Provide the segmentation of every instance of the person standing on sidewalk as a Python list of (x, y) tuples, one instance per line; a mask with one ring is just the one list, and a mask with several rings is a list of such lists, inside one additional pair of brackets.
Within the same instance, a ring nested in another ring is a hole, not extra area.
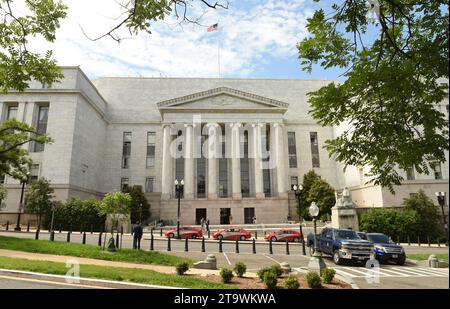
[(210, 222), (208, 218), (206, 218), (205, 223), (206, 230), (208, 233), (209, 229)]
[(201, 227), (201, 231), (204, 232), (205, 224), (205, 219), (202, 217), (200, 221)]
[(140, 245), (141, 239), (143, 235), (143, 229), (139, 221), (135, 227), (134, 227), (132, 231), (133, 239), (133, 249), (141, 250), (140, 249)]

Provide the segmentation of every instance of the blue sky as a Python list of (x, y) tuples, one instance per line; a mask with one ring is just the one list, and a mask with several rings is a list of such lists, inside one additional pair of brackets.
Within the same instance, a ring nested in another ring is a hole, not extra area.
[(86, 36), (95, 37), (104, 33), (119, 21), (123, 13), (115, 0), (64, 0), (69, 7), (68, 17), (61, 23), (56, 42), (50, 46), (46, 42), (38, 41), (33, 42), (38, 51), (54, 50), (54, 56), (60, 65), (78, 65), (92, 78), (105, 76), (186, 77), (218, 77), (218, 36), (220, 36), (220, 47), (221, 77), (252, 78), (308, 79), (337, 79), (341, 72), (337, 70), (323, 70), (317, 66), (311, 75), (301, 70), (296, 44), (307, 35), (306, 21), (320, 5), (330, 8), (331, 1), (323, 1), (319, 5), (310, 0), (229, 0), (230, 6), (228, 10), (209, 10), (204, 14), (206, 8), (198, 5), (190, 8), (191, 17), (202, 16), (200, 23), (205, 26), (219, 22), (220, 32), (207, 33), (206, 28), (198, 25), (182, 25), (173, 15), (162, 22), (152, 23), (152, 34), (142, 33), (131, 37), (125, 28), (116, 34), (125, 39), (119, 44), (108, 37), (94, 42), (89, 40)]

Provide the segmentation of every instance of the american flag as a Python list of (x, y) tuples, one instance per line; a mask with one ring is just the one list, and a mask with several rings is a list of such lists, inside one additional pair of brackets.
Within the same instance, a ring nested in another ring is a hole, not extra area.
[(214, 24), (210, 26), (207, 28), (207, 32), (219, 31), (218, 30), (218, 23)]

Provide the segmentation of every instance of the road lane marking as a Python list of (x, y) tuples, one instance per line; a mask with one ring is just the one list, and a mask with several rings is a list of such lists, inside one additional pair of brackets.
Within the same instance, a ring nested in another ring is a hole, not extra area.
[(279, 262), (273, 258), (265, 254), (263, 254), (265, 257), (277, 263), (278, 264), (280, 264), (280, 262)]
[(395, 275), (402, 277), (410, 277), (410, 275), (408, 274), (403, 273), (396, 271), (394, 271), (390, 269), (382, 268), (383, 273), (384, 272), (393, 273)]
[(346, 276), (353, 278), (360, 277), (364, 277), (362, 276), (358, 276), (347, 272), (342, 270), (343, 269), (336, 269), (336, 272), (341, 275)]
[(439, 270), (440, 269), (425, 268), (421, 267), (417, 269), (425, 270), (431, 273), (434, 273), (447, 276), (449, 275), (448, 272), (448, 268), (447, 271), (445, 269)]
[(77, 287), (89, 288), (108, 289), (113, 289), (111, 288), (98, 286), (94, 286), (78, 284), (67, 283), (63, 282), (59, 282), (44, 280), (27, 278), (23, 278), (10, 276), (0, 275), (0, 278), (12, 280), (21, 281), (31, 282), (47, 284), (54, 285), (59, 285)]
[(226, 259), (229, 265), (232, 265), (231, 262), (225, 252), (222, 252)]
[(425, 275), (425, 274), (414, 271), (410, 269), (401, 268), (399, 267), (394, 267), (396, 268), (392, 268), (398, 271), (404, 272), (412, 274), (416, 276), (422, 277), (426, 277), (430, 275)]
[(443, 277), (447, 277), (443, 274), (437, 274), (433, 272), (431, 272), (427, 270), (423, 270), (415, 268), (411, 268), (407, 270), (409, 270), (420, 274), (424, 274), (428, 276), (434, 276)]

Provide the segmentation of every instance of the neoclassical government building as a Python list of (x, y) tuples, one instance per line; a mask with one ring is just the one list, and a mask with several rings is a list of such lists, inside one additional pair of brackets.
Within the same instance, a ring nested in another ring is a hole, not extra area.
[[(434, 174), (422, 175), (413, 170), (404, 171), (405, 181), (392, 196), (387, 189), (367, 184), (366, 167), (350, 167), (345, 170), (323, 148), (324, 142), (338, 135), (339, 128), (323, 127), (315, 122), (308, 113), (307, 93), (326, 85), (332, 81), (312, 80), (174, 78), (102, 78), (90, 81), (78, 67), (63, 67), (64, 79), (50, 88), (34, 82), (25, 92), (11, 92), (0, 96), (1, 120), (15, 118), (36, 127), (39, 132), (49, 134), (55, 142), (47, 145), (33, 144), (25, 145), (34, 163), (31, 168), (31, 180), (43, 177), (51, 181), (57, 199), (63, 200), (74, 196), (83, 198), (94, 197), (100, 198), (107, 192), (120, 190), (131, 185), (141, 185), (151, 205), (152, 220), (176, 221), (178, 200), (175, 191), (175, 180), (184, 182), (181, 200), (181, 224), (197, 224), (201, 218), (209, 218), (211, 224), (248, 223), (255, 217), (258, 223), (284, 222), (289, 217), (296, 218), (295, 197), (291, 190), (292, 185), (301, 183), (303, 175), (313, 169), (339, 191), (346, 186), (350, 188), (355, 206), (362, 208), (399, 206), (404, 198), (423, 188), (433, 199), (435, 190), (448, 192), (448, 164), (435, 164)], [(0, 181), (8, 190), (8, 196), (1, 204), (1, 213), (18, 213), (21, 183), (11, 178), (1, 176)], [(448, 114), (448, 98), (436, 108)]]

